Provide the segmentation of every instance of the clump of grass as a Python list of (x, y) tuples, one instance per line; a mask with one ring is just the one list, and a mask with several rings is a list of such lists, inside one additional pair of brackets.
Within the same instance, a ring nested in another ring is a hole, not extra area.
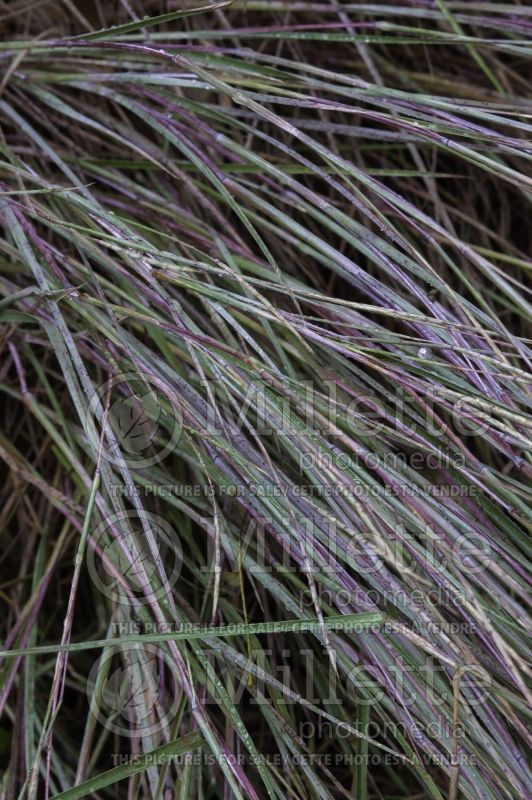
[(530, 55), (530, 9), (523, 4), (408, 0), (404, 5), (322, 2), (247, 2), (95, 3), (15, 3), (0, 10), (5, 32), (0, 87), (0, 312), (1, 332), (3, 601), (0, 749), (4, 763), (3, 798), (436, 798), (486, 800), (524, 797), (527, 791), (528, 641), (530, 414), (530, 104), (526, 72)]

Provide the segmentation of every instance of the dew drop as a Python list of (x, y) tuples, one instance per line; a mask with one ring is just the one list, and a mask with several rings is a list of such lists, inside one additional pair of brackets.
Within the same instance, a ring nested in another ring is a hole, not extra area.
[(431, 352), (429, 348), (425, 347), (420, 347), (417, 352), (417, 355), (421, 358), (428, 358), (431, 356)]

